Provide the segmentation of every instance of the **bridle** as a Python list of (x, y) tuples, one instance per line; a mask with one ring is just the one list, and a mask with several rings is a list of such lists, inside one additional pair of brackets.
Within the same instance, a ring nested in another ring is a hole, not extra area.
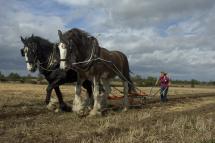
[[(92, 47), (91, 53), (89, 59), (83, 61), (70, 63), (72, 64), (72, 65), (79, 69), (87, 71), (85, 70), (87, 70), (91, 67), (91, 63), (95, 60), (94, 59), (98, 58), (98, 55), (96, 55), (96, 47), (94, 43), (93, 45), (93, 49)], [(70, 43), (69, 46), (69, 48), (67, 48), (67, 53), (68, 54), (70, 50), (68, 50), (69, 49), (73, 48), (72, 47)], [(68, 57), (64, 59), (60, 59), (60, 61), (68, 61), (68, 59), (69, 61), (68, 56), (65, 57)], [(77, 65), (82, 65), (80, 64), (85, 64), (83, 68), (83, 66), (81, 67)]]
[[(34, 55), (36, 55), (33, 61), (33, 62), (28, 61), (30, 60), (25, 60), (25, 62), (31, 64), (29, 63), (34, 63), (34, 66), (37, 60), (37, 54)], [(24, 49), (19, 50), (21, 51), (21, 56), (25, 57), (25, 54)]]
[(88, 64), (89, 63), (94, 59), (92, 58), (96, 58), (96, 52), (95, 54), (96, 49), (94, 43), (93, 46), (89, 59), (84, 61), (76, 62), (72, 63), (72, 65), (84, 64), (84, 63)]
[(66, 58), (65, 59), (61, 59), (58, 61), (68, 61), (68, 59)]
[[(53, 65), (53, 61), (55, 53), (55, 48), (53, 48), (53, 50), (49, 57), (47, 61), (43, 62), (41, 62), (38, 60), (38, 56), (39, 55), (35, 54), (35, 58), (34, 58), (33, 62), (29, 62), (29, 60), (27, 60), (24, 62), (31, 64), (29, 63), (33, 64), (33, 66), (37, 65), (44, 70), (49, 71), (55, 71), (53, 70), (48, 69)], [(19, 50), (21, 51), (21, 54), (24, 58), (25, 54), (24, 49)], [(43, 67), (42, 65), (44, 64), (47, 63), (47, 68)]]
[[(70, 45), (69, 43), (69, 48), (67, 48), (63, 47), (67, 50), (67, 54), (63, 60), (61, 56), (60, 57), (59, 61), (62, 62), (60, 61), (65, 62), (69, 60), (67, 56), (70, 51), (70, 49), (72, 49), (71, 43)], [(65, 45), (65, 44), (64, 43), (64, 45)]]

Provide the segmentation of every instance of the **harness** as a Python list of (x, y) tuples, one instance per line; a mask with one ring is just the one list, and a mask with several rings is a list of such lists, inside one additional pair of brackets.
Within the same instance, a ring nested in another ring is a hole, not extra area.
[[(100, 48), (99, 46), (95, 46), (96, 44), (94, 43), (93, 45), (89, 59), (88, 59), (84, 61), (76, 62), (72, 63), (72, 67), (73, 66), (76, 68), (85, 72), (89, 70), (92, 66), (94, 61), (96, 61), (100, 55)], [(69, 59), (67, 59), (62, 59), (59, 61), (65, 61)], [(83, 66), (79, 66), (77, 65), (82, 65), (80, 64), (86, 64)], [(98, 51), (95, 50), (97, 49)], [(93, 42), (95, 42), (94, 40)]]
[[(135, 87), (133, 83), (128, 80), (117, 67), (112, 61), (109, 61), (102, 58), (100, 58), (100, 48), (99, 46), (98, 51), (96, 51), (96, 47), (94, 43), (93, 46), (89, 59), (88, 59), (84, 61), (76, 62), (72, 63), (73, 67), (74, 65), (76, 69), (81, 70), (84, 72), (88, 71), (92, 66), (95, 62), (99, 62), (106, 63), (109, 65), (111, 65), (111, 68), (115, 73), (117, 75), (123, 80), (127, 82), (136, 89), (140, 91), (142, 91), (139, 88)], [(61, 61), (66, 61), (69, 59), (61, 59)], [(85, 64), (85, 66), (79, 66), (77, 65), (82, 65), (80, 64)], [(68, 68), (71, 69), (72, 69), (76, 71), (78, 71), (73, 68)]]
[[(37, 57), (36, 55), (33, 61), (35, 63), (37, 59)], [(28, 59), (27, 61), (24, 62), (29, 63), (30, 63)]]
[[(47, 61), (43, 62), (40, 62), (38, 59), (38, 64), (40, 68), (46, 71), (56, 71), (57, 69), (52, 70), (50, 69), (55, 63), (54, 58), (56, 54), (56, 52), (55, 47), (54, 47)], [(42, 66), (44, 63), (47, 63), (47, 67), (46, 68)], [(54, 46), (56, 46), (55, 44)]]

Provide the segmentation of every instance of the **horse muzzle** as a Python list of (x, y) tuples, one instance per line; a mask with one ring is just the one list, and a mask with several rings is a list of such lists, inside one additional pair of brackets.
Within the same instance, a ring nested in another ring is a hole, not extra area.
[(35, 72), (37, 68), (35, 68), (37, 67), (29, 63), (27, 63), (27, 70), (31, 72)]

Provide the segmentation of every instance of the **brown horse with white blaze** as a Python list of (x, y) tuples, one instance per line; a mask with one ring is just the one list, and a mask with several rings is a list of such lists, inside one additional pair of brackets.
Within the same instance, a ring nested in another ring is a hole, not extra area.
[[(82, 109), (80, 99), (80, 94), (81, 90), (80, 86), (83, 80), (88, 79), (93, 80), (94, 86), (94, 104), (93, 108), (89, 114), (92, 115), (101, 114), (102, 109), (105, 105), (107, 100), (107, 96), (109, 95), (110, 91), (110, 80), (117, 76), (118, 76), (122, 79), (124, 88), (124, 110), (127, 110), (128, 106), (128, 92), (135, 92), (132, 81), (131, 81), (129, 73), (129, 66), (128, 61), (126, 55), (119, 51), (110, 51), (106, 49), (99, 46), (97, 39), (86, 32), (79, 29), (75, 28), (68, 31), (63, 34), (60, 30), (58, 31), (60, 42), (58, 47), (60, 51), (60, 60), (61, 58), (60, 67), (61, 69), (74, 68), (79, 74), (79, 81), (76, 85), (76, 90), (75, 99), (73, 105), (73, 110), (78, 111)], [(99, 87), (99, 82), (101, 81), (104, 87), (105, 93), (104, 95), (100, 94)]]

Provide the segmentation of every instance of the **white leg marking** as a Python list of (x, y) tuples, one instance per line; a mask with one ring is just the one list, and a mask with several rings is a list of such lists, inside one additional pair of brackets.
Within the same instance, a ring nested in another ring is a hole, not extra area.
[(83, 104), (82, 103), (80, 93), (81, 95), (81, 82), (79, 83), (77, 82), (75, 89), (75, 97), (73, 103), (73, 110), (74, 112), (78, 112), (84, 108)]
[[(67, 51), (66, 46), (65, 48), (65, 44), (61, 43), (58, 45), (58, 46), (60, 53), (60, 59), (66, 59)], [(66, 67), (66, 62), (64, 61), (60, 61), (60, 69), (65, 69)]]
[(96, 77), (94, 77), (94, 105), (93, 110), (90, 111), (90, 116), (99, 115), (101, 115), (101, 97), (99, 93), (99, 83)]
[(56, 98), (52, 97), (51, 98), (49, 104), (47, 106), (48, 110), (55, 111), (55, 112), (59, 112), (59, 108), (58, 101)]

